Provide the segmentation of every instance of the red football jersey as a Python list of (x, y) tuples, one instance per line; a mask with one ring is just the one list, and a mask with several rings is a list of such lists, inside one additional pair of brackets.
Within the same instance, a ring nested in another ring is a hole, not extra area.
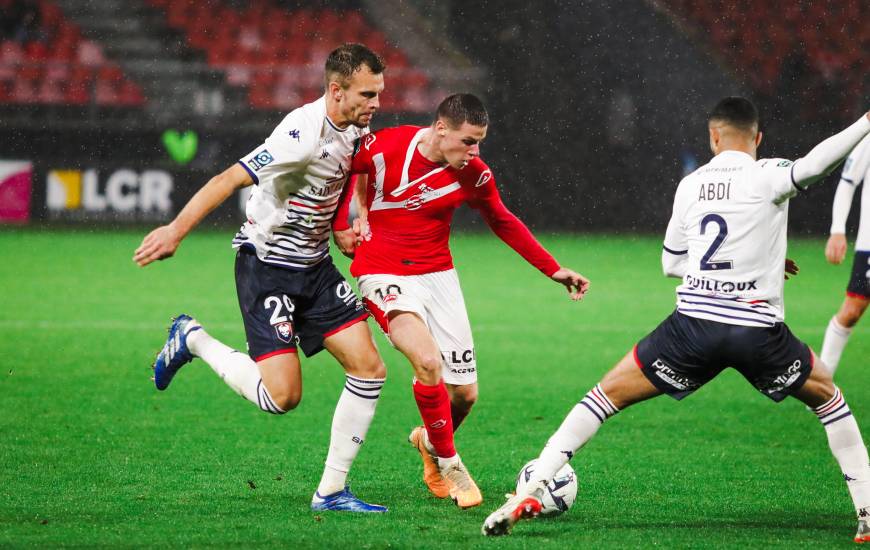
[[(366, 195), (371, 240), (364, 242), (357, 248), (350, 272), (356, 277), (368, 274), (416, 275), (452, 269), (453, 262), (449, 247), (450, 224), (455, 210), (465, 202), (480, 212), (491, 229), (505, 242), (546, 275), (550, 276), (559, 269), (559, 264), (539, 243), (524, 224), (506, 208), (501, 200), (490, 168), (477, 157), (461, 170), (427, 160), (416, 147), (428, 127), (401, 126), (381, 130), (363, 137), (352, 162), (351, 173), (368, 175)], [(345, 197), (344, 214), (351, 194), (348, 190)]]

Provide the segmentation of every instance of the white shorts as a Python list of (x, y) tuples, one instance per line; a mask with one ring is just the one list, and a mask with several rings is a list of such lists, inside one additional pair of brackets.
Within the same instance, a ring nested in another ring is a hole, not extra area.
[(361, 276), (358, 281), (360, 292), (367, 307), (388, 337), (387, 314), (392, 311), (414, 312), (425, 322), (440, 349), (443, 360), (442, 376), (445, 383), (456, 385), (467, 385), (477, 381), (476, 360), (472, 335), (463, 296), (455, 269), (427, 274), (403, 276), (382, 274)]

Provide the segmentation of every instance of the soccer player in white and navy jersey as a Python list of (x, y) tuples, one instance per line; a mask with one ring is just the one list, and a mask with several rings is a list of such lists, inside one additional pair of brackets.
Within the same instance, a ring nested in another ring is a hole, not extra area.
[[(352, 172), (363, 175), (359, 183), (361, 217), (368, 225), (364, 240), (356, 250), (350, 272), (358, 279), (363, 300), (395, 347), (409, 359), (415, 374), (413, 393), (424, 425), (414, 429), (409, 439), (422, 456), (425, 482), (434, 496), (453, 499), (461, 508), (477, 506), (483, 497), (461, 460), (454, 446), (454, 432), (469, 413), (478, 395), (477, 368), (473, 338), (460, 285), (448, 244), (453, 214), (465, 202), (479, 212), (494, 233), (543, 274), (566, 287), (573, 299), (580, 300), (590, 285), (582, 275), (560, 265), (501, 200), (493, 173), (480, 157), (480, 143), (486, 136), (489, 118), (482, 101), (472, 94), (453, 94), (440, 103), (432, 126), (401, 126), (383, 129), (364, 137), (352, 162)], [(338, 214), (336, 224), (346, 221), (346, 215)]]
[[(351, 493), (344, 482), (370, 426), (386, 372), (365, 321), (368, 315), (329, 257), (330, 224), (348, 175), (354, 143), (367, 132), (383, 89), (384, 62), (375, 53), (361, 44), (345, 44), (329, 54), (325, 66), (325, 96), (291, 112), (262, 144), (200, 189), (171, 223), (153, 230), (135, 252), (134, 260), (141, 266), (172, 256), (183, 238), (210, 212), (240, 188), (254, 186), (246, 207), (247, 220), (233, 239), (233, 247), (237, 249), (235, 271), (238, 298), (247, 337), (248, 353), (240, 353), (207, 334), (199, 323), (186, 314), (174, 319), (168, 340), (155, 361), (155, 384), (164, 391), (179, 368), (196, 357), (202, 358), (229, 387), (266, 413), (283, 414), (297, 406), (302, 396), (302, 383), (297, 344), (308, 357), (326, 348), (346, 370), (346, 382), (334, 413), (329, 450), (323, 476), (312, 500), (312, 509), (360, 512), (384, 512), (387, 508), (363, 502)], [(352, 231), (336, 235), (337, 242), (354, 238)]]
[(847, 251), (846, 224), (856, 190), (863, 182), (865, 185), (861, 194), (860, 219), (852, 269), (846, 292), (846, 296), (838, 312), (828, 323), (821, 352), (821, 358), (833, 375), (838, 365), (853, 328), (861, 318), (870, 303), (870, 194), (865, 190), (870, 176), (870, 137), (866, 137), (852, 152), (845, 162), (838, 187), (835, 194), (830, 235), (825, 251), (826, 259), (833, 264), (841, 264)]
[(482, 529), (485, 535), (505, 535), (518, 520), (538, 514), (545, 484), (597, 431), (605, 420), (629, 406), (664, 393), (681, 400), (730, 367), (739, 371), (759, 392), (777, 402), (792, 394), (816, 413), (827, 434), (830, 448), (840, 466), (858, 517), (857, 542), (870, 541), (870, 463), (859, 428), (840, 390), (833, 384), (828, 370), (807, 345), (795, 337), (784, 323), (783, 282), (786, 274), (796, 274), (796, 266), (786, 260), (787, 201), (832, 171), (870, 131), (870, 112), (847, 129), (824, 141), (799, 160), (755, 159), (761, 139), (756, 108), (747, 99), (732, 97), (722, 100), (711, 113), (708, 130), (714, 159), (679, 182), (661, 260), (665, 274), (684, 279), (677, 289), (677, 310), (641, 341), (575, 406), (541, 452), (536, 469), (524, 492), (516, 495), (487, 518)]

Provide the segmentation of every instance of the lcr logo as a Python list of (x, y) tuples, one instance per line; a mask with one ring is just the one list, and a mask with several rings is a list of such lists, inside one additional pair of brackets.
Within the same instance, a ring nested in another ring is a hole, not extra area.
[(90, 212), (114, 211), (119, 213), (144, 212), (156, 212), (168, 215), (172, 208), (170, 196), (173, 189), (173, 180), (170, 174), (161, 170), (146, 170), (140, 173), (129, 169), (120, 169), (111, 173), (101, 189), (97, 169), (82, 170), (52, 170), (47, 174), (46, 205), (50, 211), (65, 211), (81, 209)]

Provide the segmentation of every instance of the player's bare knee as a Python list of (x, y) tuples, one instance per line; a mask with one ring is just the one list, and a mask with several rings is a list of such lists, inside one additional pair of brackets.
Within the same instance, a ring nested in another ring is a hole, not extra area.
[(302, 397), (301, 388), (276, 388), (275, 391), (269, 390), (269, 393), (275, 405), (285, 412), (295, 409), (300, 404)]
[(386, 378), (386, 369), (385, 365), (379, 356), (375, 353), (372, 357), (368, 357), (356, 362), (345, 370), (353, 376), (365, 379)]
[(432, 354), (430, 355), (421, 355), (415, 358), (412, 362), (415, 371), (415, 375), (420, 381), (430, 385), (437, 383), (441, 376), (442, 364), (442, 359), (440, 355)]
[(287, 395), (279, 398), (275, 398), (275, 404), (285, 412), (295, 409), (301, 402), (301, 395)]

